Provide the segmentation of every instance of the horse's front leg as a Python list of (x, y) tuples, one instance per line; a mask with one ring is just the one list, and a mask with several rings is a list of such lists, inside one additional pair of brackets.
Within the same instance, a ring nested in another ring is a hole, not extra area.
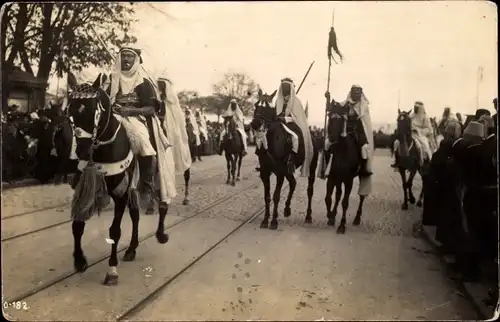
[(364, 195), (360, 195), (360, 199), (357, 211), (356, 216), (353, 222), (353, 225), (356, 226), (360, 225), (361, 221), (362, 212), (363, 206), (366, 196)]
[(241, 177), (241, 172), (242, 160), (243, 156), (244, 155), (240, 154), (238, 159), (238, 163), (237, 176), (236, 181), (240, 181)]
[(279, 203), (281, 195), (281, 190), (284, 182), (285, 176), (281, 174), (277, 176), (277, 181), (275, 189), (273, 195), (273, 213), (271, 223), (269, 228), (275, 231), (278, 227), (278, 223), (277, 219), (278, 215), (278, 211)]
[(226, 161), (227, 165), (226, 163), (227, 169), (227, 177), (226, 184), (230, 184), (230, 178), (231, 166), (231, 162), (230, 158), (232, 158), (232, 156), (226, 153)]
[(232, 156), (231, 163), (231, 185), (234, 186), (235, 186), (236, 176), (237, 158), (237, 154), (235, 154)]
[(424, 194), (425, 182), (424, 175), (423, 177), (422, 172), (420, 172), (420, 175), (422, 179), (422, 186), (421, 190), (417, 203), (416, 202), (417, 207), (422, 207), (423, 205)]
[(74, 250), (73, 254), (74, 260), (74, 265), (75, 269), (79, 272), (83, 272), (87, 269), (88, 265), (86, 258), (83, 252), (81, 242), (84, 231), (85, 225), (85, 221), (72, 221), (72, 232), (74, 240)]
[(406, 174), (406, 170), (400, 167), (399, 170), (400, 176), (401, 176), (403, 192), (404, 192), (404, 201), (402, 206), (402, 210), (407, 210), (408, 208), (408, 200), (407, 187)]
[(183, 201), (183, 205), (189, 205), (189, 190), (190, 172), (190, 168), (184, 171), (184, 175), (185, 191), (185, 196)]
[(312, 198), (314, 193), (315, 175), (313, 174), (308, 177), (308, 184), (307, 191), (308, 201), (307, 208), (306, 212), (305, 223), (312, 223)]
[(166, 216), (168, 212), (168, 204), (165, 202), (160, 202), (159, 205), (159, 216), (158, 225), (157, 229), (156, 234), (157, 241), (161, 244), (164, 244), (168, 242), (169, 238), (168, 234), (166, 233), (165, 232), (165, 226), (164, 224)]
[(125, 253), (123, 257), (123, 261), (133, 261), (136, 256), (136, 250), (139, 244), (138, 235), (139, 223), (140, 213), (134, 202), (128, 201), (129, 214), (132, 222), (132, 234), (129, 246)]
[(408, 199), (410, 204), (415, 204), (416, 201), (414, 196), (412, 190), (413, 181), (415, 177), (417, 171), (416, 170), (412, 170), (410, 173), (410, 175), (407, 181), (407, 186), (408, 194), (409, 198)]
[(289, 190), (287, 198), (285, 204), (284, 213), (284, 217), (290, 217), (291, 215), (291, 207), (290, 209), (291, 202), (296, 186), (297, 182), (293, 174), (288, 174), (287, 173), (286, 178), (289, 183)]
[(264, 187), (265, 210), (265, 213), (263, 221), (261, 223), (260, 228), (268, 228), (268, 223), (270, 215), (270, 203), (271, 199), (270, 194), (270, 177), (271, 173), (267, 172), (261, 171), (260, 177)]
[(345, 190), (344, 191), (344, 195), (342, 199), (342, 218), (339, 226), (337, 230), (338, 235), (339, 234), (344, 234), (346, 228), (345, 228), (347, 212), (349, 205), (349, 200), (352, 189), (353, 184), (353, 180), (354, 178), (349, 179), (351, 180), (347, 180), (344, 183)]
[(332, 175), (330, 174), (327, 179), (326, 185), (326, 189), (325, 202), (327, 213), (328, 225), (333, 226), (335, 225), (335, 216), (332, 216), (332, 196), (335, 185), (334, 179)]
[(112, 241), (111, 248), (111, 254), (108, 262), (109, 266), (109, 270), (106, 274), (103, 284), (106, 285), (116, 285), (118, 282), (118, 277), (117, 266), (118, 262), (117, 253), (118, 244), (121, 236), (121, 223), (126, 206), (127, 206), (128, 197), (129, 196), (125, 195), (121, 198), (115, 198), (114, 202), (115, 202), (114, 216), (112, 224), (109, 229), (109, 236)]

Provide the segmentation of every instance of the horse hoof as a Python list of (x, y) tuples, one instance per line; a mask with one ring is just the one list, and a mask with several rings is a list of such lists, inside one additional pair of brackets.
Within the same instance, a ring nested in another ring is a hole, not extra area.
[(268, 221), (262, 221), (260, 225), (260, 228), (264, 229), (265, 228), (267, 229), (269, 225)]
[(286, 218), (291, 216), (291, 209), (287, 207), (284, 209), (284, 217)]
[(239, 176), (238, 178), (237, 176), (236, 181), (240, 181), (241, 180)]
[(126, 252), (123, 257), (123, 261), (131, 261), (135, 260), (136, 256), (136, 251), (134, 250), (132, 251), (126, 251)]
[(306, 216), (305, 220), (305, 224), (311, 224), (312, 222), (312, 218), (307, 216)]
[(167, 234), (163, 232), (158, 232), (160, 231), (156, 232), (156, 236), (158, 243), (162, 244), (166, 244), (168, 242), (169, 238), (168, 234)]
[(114, 286), (118, 284), (118, 275), (116, 274), (111, 274), (107, 273), (103, 282), (104, 285), (109, 286)]
[(359, 226), (361, 221), (360, 217), (355, 217), (354, 222), (353, 220), (353, 225), (355, 226)]
[(410, 197), (409, 200), (410, 204), (415, 204), (416, 201), (414, 197)]
[(271, 221), (271, 223), (269, 227), (269, 229), (273, 230), (277, 230), (278, 226), (278, 225), (277, 221)]
[(88, 267), (88, 264), (85, 257), (84, 256), (80, 258), (75, 258), (74, 263), (75, 270), (80, 273), (82, 273), (86, 271)]
[(327, 224), (327, 225), (331, 226), (335, 226), (335, 219), (329, 218)]
[(424, 206), (423, 205), (422, 201), (419, 200), (416, 205), (416, 206), (420, 208), (420, 207)]
[(231, 185), (231, 186), (235, 186), (236, 185), (234, 180), (233, 182), (232, 180)]
[(145, 214), (147, 215), (151, 215), (155, 213), (155, 209), (154, 208), (150, 208), (146, 210)]
[(229, 179), (228, 181), (227, 179), (226, 184), (229, 185), (230, 183)]
[(184, 199), (182, 204), (185, 205), (189, 205), (189, 199)]
[(407, 204), (403, 204), (401, 208), (403, 210), (408, 210), (408, 205)]
[(340, 225), (337, 230), (337, 234), (345, 234), (345, 231), (346, 229), (344, 225)]

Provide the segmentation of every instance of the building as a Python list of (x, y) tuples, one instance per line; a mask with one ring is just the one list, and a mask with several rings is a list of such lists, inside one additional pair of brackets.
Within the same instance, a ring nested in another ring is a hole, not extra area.
[(7, 102), (8, 106), (17, 105), (19, 106), (19, 111), (29, 113), (43, 107), (45, 92), (48, 85), (46, 81), (35, 77), (29, 73), (22, 70), (18, 67), (15, 66), (11, 74), (7, 76), (7, 83), (5, 87), (7, 95)]

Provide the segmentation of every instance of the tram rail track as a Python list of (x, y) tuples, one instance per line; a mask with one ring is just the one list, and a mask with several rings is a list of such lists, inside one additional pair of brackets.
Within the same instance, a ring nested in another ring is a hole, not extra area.
[[(46, 230), (60, 226), (72, 222), (71, 218), (63, 221), (58, 222), (32, 230), (22, 233), (7, 237), (1, 239), (1, 242), (5, 242), (17, 239), (23, 237)], [(190, 182), (190, 187), (192, 187), (192, 184), (198, 184), (196, 185), (202, 184), (226, 172), (222, 172), (220, 173), (216, 173), (207, 177), (205, 177), (195, 182)], [(62, 207), (66, 207), (70, 205), (70, 203), (65, 203), (65, 204), (57, 206), (44, 208), (44, 209), (27, 213), (25, 214), (31, 214), (44, 211), (61, 208)], [(2, 219), (2, 220), (10, 218), (15, 218), (20, 216), (11, 216)], [(104, 209), (103, 211), (112, 210), (112, 206), (108, 209)]]
[[(167, 230), (196, 217), (225, 202), (230, 200), (236, 196), (256, 187), (261, 184), (260, 179), (240, 189), (236, 192), (217, 199), (213, 202), (205, 206), (198, 210), (194, 211), (191, 215), (187, 216), (176, 222), (166, 226)], [(39, 285), (9, 299), (4, 300), (10, 303), (22, 301), (69, 278), (80, 273), (72, 270)], [(96, 265), (108, 259), (111, 255), (106, 255), (89, 263), (88, 268)], [(138, 239), (140, 244), (156, 236), (156, 230)], [(118, 248), (118, 254), (122, 253), (127, 249), (128, 245), (124, 245)], [(245, 223), (250, 221), (250, 219), (244, 221)], [(260, 213), (262, 212), (262, 208)]]
[[(34, 214), (34, 213), (46, 211), (68, 206), (71, 202), (63, 202), (65, 203), (60, 203), (56, 205), (49, 206), (36, 209), (32, 209), (28, 211), (7, 216), (1, 218), (2, 221), (7, 220), (14, 218), (21, 217), (27, 215)], [(204, 172), (207, 171), (211, 171), (215, 169), (220, 167), (220, 165), (215, 165), (217, 166), (210, 167), (206, 169), (199, 169)], [(210, 178), (226, 173), (226, 172), (228, 170), (217, 173), (209, 177), (206, 177), (200, 180), (204, 180)], [(204, 181), (199, 181), (201, 182), (190, 182), (190, 184), (195, 183), (193, 184), (199, 183)], [(5, 190), (17, 189), (17, 187), (14, 188), (4, 189)], [(20, 187), (18, 188), (22, 188), (24, 187)]]

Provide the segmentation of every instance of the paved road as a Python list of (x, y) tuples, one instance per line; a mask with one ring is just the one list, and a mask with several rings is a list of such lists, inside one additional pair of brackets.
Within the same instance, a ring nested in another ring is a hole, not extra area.
[[(253, 217), (263, 204), (262, 187), (256, 173), (252, 172), (255, 162), (254, 155), (246, 158), (243, 180), (235, 187), (225, 186), (222, 174), (193, 185), (192, 206), (182, 206), (179, 199), (172, 205), (168, 219), (171, 240), (165, 245), (158, 244), (154, 238), (148, 238), (155, 230), (156, 216), (141, 216), (140, 243), (136, 262), (119, 263), (120, 284), (114, 288), (100, 285), (106, 272), (109, 247), (105, 242), (112, 213), (106, 213), (89, 221), (84, 238), (84, 249), (90, 263), (97, 262), (82, 274), (72, 274), (72, 237), (69, 223), (3, 242), (3, 298), (20, 300), (27, 309), (11, 307), (5, 311), (11, 317), (22, 320), (169, 320), (328, 319), (477, 319), (476, 314), (445, 277), (440, 263), (423, 241), (412, 236), (414, 222), (419, 218), (420, 210), (415, 207), (406, 212), (401, 211), (401, 195), (398, 175), (389, 168), (390, 161), (385, 151), (377, 151), (373, 194), (365, 203), (363, 222), (359, 228), (351, 226), (354, 210), (350, 211), (346, 235), (337, 235), (334, 228), (326, 226), (324, 201), (325, 181), (318, 180), (315, 187), (313, 224), (303, 225), (306, 202), (306, 179), (300, 179), (292, 206), (292, 217), (280, 220), (280, 228), (276, 231), (258, 228), (262, 217)], [(221, 158), (213, 157), (214, 169), (201, 172), (200, 177), (224, 171), (225, 165)], [(53, 211), (37, 217), (47, 226), (51, 221), (61, 220), (62, 212)], [(120, 247), (129, 244), (130, 220), (124, 219)], [(29, 231), (29, 225), (18, 224), (9, 234)], [(357, 207), (357, 196), (352, 196), (351, 209)], [(2, 220), (2, 237), (4, 229), (9, 220)], [(32, 214), (20, 217), (34, 221)]]

